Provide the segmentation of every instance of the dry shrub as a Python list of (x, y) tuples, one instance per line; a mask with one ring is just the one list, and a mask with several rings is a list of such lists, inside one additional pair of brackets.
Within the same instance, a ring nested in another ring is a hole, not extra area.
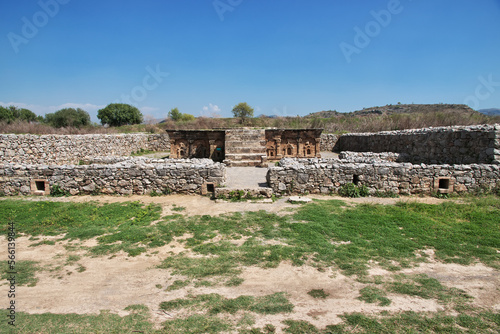
[(51, 126), (45, 124), (24, 122), (13, 122), (9, 124), (0, 121), (0, 133), (13, 134), (36, 134), (40, 135), (47, 134), (73, 135), (78, 134), (109, 134), (118, 133), (117, 129), (113, 128), (107, 128), (99, 126), (94, 126), (79, 128), (71, 127), (59, 128), (55, 128)]

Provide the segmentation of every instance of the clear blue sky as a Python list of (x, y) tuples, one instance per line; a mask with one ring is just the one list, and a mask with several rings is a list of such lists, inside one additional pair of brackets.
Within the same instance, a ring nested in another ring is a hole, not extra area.
[(95, 122), (97, 110), (113, 102), (132, 102), (146, 115), (162, 119), (173, 107), (196, 116), (216, 114), (230, 116), (233, 105), (245, 101), (256, 109), (255, 114), (291, 116), (331, 109), (346, 112), (378, 105), (401, 103), (467, 103), (477, 109), (500, 107), (500, 0), (167, 0), (0, 0), (0, 104), (26, 107), (41, 115), (66, 106), (81, 107), (90, 113)]

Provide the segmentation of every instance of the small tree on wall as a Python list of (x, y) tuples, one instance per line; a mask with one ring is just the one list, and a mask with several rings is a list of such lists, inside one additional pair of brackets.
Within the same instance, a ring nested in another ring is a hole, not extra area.
[(235, 118), (239, 118), (241, 123), (243, 124), (246, 120), (248, 118), (254, 117), (253, 116), (254, 109), (247, 104), (246, 102), (242, 102), (235, 106), (232, 111)]

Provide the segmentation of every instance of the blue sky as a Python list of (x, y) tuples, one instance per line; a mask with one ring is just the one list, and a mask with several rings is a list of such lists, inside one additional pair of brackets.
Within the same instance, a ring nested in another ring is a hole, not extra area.
[(230, 117), (233, 105), (245, 101), (255, 108), (255, 114), (294, 116), (324, 110), (352, 111), (366, 107), (399, 103), (466, 103), (475, 109), (500, 108), (500, 0), (197, 0), (39, 0), (0, 0), (0, 104), (26, 107), (41, 115), (66, 107), (80, 107), (89, 112), (95, 122), (97, 110), (113, 102), (134, 103), (146, 116), (164, 118), (170, 109), (178, 107), (181, 112), (196, 115)]

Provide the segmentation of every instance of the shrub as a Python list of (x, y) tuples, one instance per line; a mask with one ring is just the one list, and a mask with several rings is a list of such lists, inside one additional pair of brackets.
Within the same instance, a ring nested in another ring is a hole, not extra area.
[(45, 118), (45, 122), (50, 125), (57, 128), (66, 127), (74, 127), (78, 128), (91, 125), (90, 116), (86, 111), (79, 108), (76, 109), (72, 108), (65, 108), (52, 113), (46, 114)]
[(343, 197), (347, 197), (354, 198), (360, 197), (360, 195), (358, 187), (352, 183), (348, 183), (344, 185), (339, 189), (338, 194)]
[(54, 184), (51, 188), (50, 192), (50, 196), (55, 197), (59, 197), (68, 196), (69, 194), (70, 193), (63, 189), (57, 184)]
[(141, 112), (136, 107), (126, 104), (115, 103), (109, 105), (102, 109), (98, 110), (98, 117), (103, 125), (116, 126), (139, 124), (143, 121), (143, 116)]
[(344, 185), (338, 190), (338, 194), (343, 197), (357, 198), (360, 197), (366, 197), (370, 195), (368, 187), (364, 185), (360, 186), (356, 186), (356, 185), (352, 183), (348, 183)]

